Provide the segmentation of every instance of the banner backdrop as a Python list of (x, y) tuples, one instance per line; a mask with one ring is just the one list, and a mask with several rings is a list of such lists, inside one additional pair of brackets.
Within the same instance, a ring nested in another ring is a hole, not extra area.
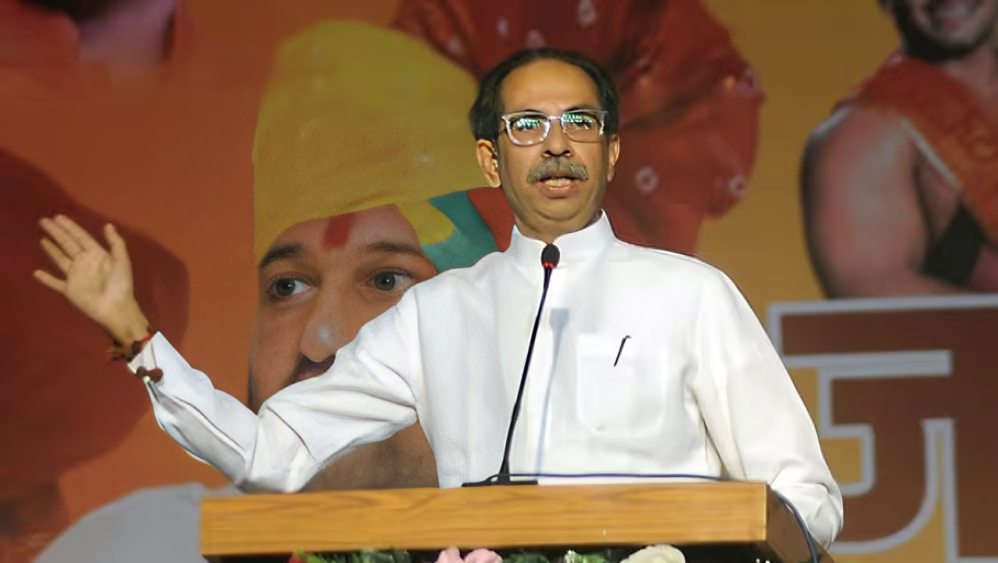
[[(563, 0), (486, 3), (469, 0), (289, 0), (277, 3), (227, 0), (0, 1), (0, 303), (0, 360), (4, 366), (0, 412), (0, 561), (53, 560), (103, 543), (152, 554), (166, 534), (125, 532), (145, 517), (169, 520), (177, 553), (196, 558), (197, 504), (204, 494), (233, 494), (224, 475), (190, 457), (157, 427), (141, 384), (103, 356), (107, 337), (30, 276), (37, 267), (54, 271), (39, 246), (38, 218), (63, 212), (97, 235), (108, 220), (120, 226), (133, 254), (138, 295), (151, 320), (216, 387), (255, 407), (279, 389), (322, 372), (363, 323), (390, 307), (409, 285), (507, 247), (513, 216), (500, 190), (483, 187), (466, 118), (478, 80), (492, 65), (520, 48), (546, 45), (581, 50), (610, 68), (622, 92), (621, 159), (604, 206), (621, 239), (697, 256), (727, 272), (746, 294), (783, 356), (818, 427), (826, 457), (845, 494), (845, 529), (832, 551), (840, 562), (998, 562), (998, 489), (990, 481), (998, 461), (998, 434), (988, 412), (998, 386), (992, 374), (998, 325), (997, 188), (998, 124), (990, 103), (932, 66), (896, 56), (900, 35), (947, 46), (993, 30), (998, 1), (967, 2), (947, 25), (955, 36), (931, 35), (933, 10), (915, 1)], [(371, 241), (418, 250), (366, 258), (358, 244)], [(418, 439), (402, 451), (424, 466)]]

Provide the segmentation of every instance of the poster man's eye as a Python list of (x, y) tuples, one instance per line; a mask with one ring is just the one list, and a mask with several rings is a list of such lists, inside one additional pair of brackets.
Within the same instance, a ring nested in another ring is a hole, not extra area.
[(372, 280), (372, 285), (378, 290), (386, 292), (396, 290), (404, 284), (409, 276), (405, 274), (397, 272), (380, 272), (382, 273), (375, 274)]
[(308, 289), (310, 286), (303, 281), (293, 278), (282, 278), (273, 283), (272, 290), (275, 295), (281, 298), (290, 297)]

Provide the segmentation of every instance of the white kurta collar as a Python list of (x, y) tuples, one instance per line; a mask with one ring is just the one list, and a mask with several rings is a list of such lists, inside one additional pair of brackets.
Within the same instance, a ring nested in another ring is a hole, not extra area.
[[(578, 231), (568, 233), (557, 238), (554, 242), (560, 252), (560, 265), (568, 265), (590, 261), (601, 255), (616, 239), (613, 231), (605, 212), (600, 211), (600, 217), (594, 223)], [(540, 254), (546, 244), (542, 241), (525, 236), (514, 225), (509, 248), (506, 252), (516, 265), (529, 271), (535, 270), (540, 264)]]

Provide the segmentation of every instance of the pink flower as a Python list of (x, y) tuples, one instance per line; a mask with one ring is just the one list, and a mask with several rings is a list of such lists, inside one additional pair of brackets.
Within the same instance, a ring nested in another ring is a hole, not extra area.
[(459, 550), (455, 547), (451, 547), (443, 551), (441, 551), (436, 563), (463, 563)]
[(464, 559), (464, 563), (502, 563), (502, 558), (496, 553), (490, 550), (484, 549), (477, 549), (468, 554)]
[(473, 551), (462, 559), (459, 550), (455, 547), (451, 547), (441, 552), (436, 563), (501, 563), (502, 559), (498, 554), (490, 550), (484, 549), (478, 549)]

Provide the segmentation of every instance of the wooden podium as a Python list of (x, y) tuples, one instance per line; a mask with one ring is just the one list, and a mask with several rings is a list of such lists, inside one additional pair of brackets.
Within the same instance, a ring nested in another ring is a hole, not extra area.
[[(561, 485), (521, 485), (450, 489), (420, 489), (206, 497), (202, 504), (201, 551), (207, 557), (224, 557), (225, 561), (239, 561), (239, 556), (291, 554), (296, 548), (309, 552), (345, 552), (372, 549), (436, 550), (455, 545), (463, 549), (560, 548), (580, 550), (603, 546), (642, 546), (663, 543), (679, 546), (690, 561), (740, 561), (748, 563), (803, 563), (810, 560), (808, 544), (795, 518), (766, 484), (737, 482), (669, 484)], [(833, 563), (827, 553), (815, 545), (821, 563)]]

